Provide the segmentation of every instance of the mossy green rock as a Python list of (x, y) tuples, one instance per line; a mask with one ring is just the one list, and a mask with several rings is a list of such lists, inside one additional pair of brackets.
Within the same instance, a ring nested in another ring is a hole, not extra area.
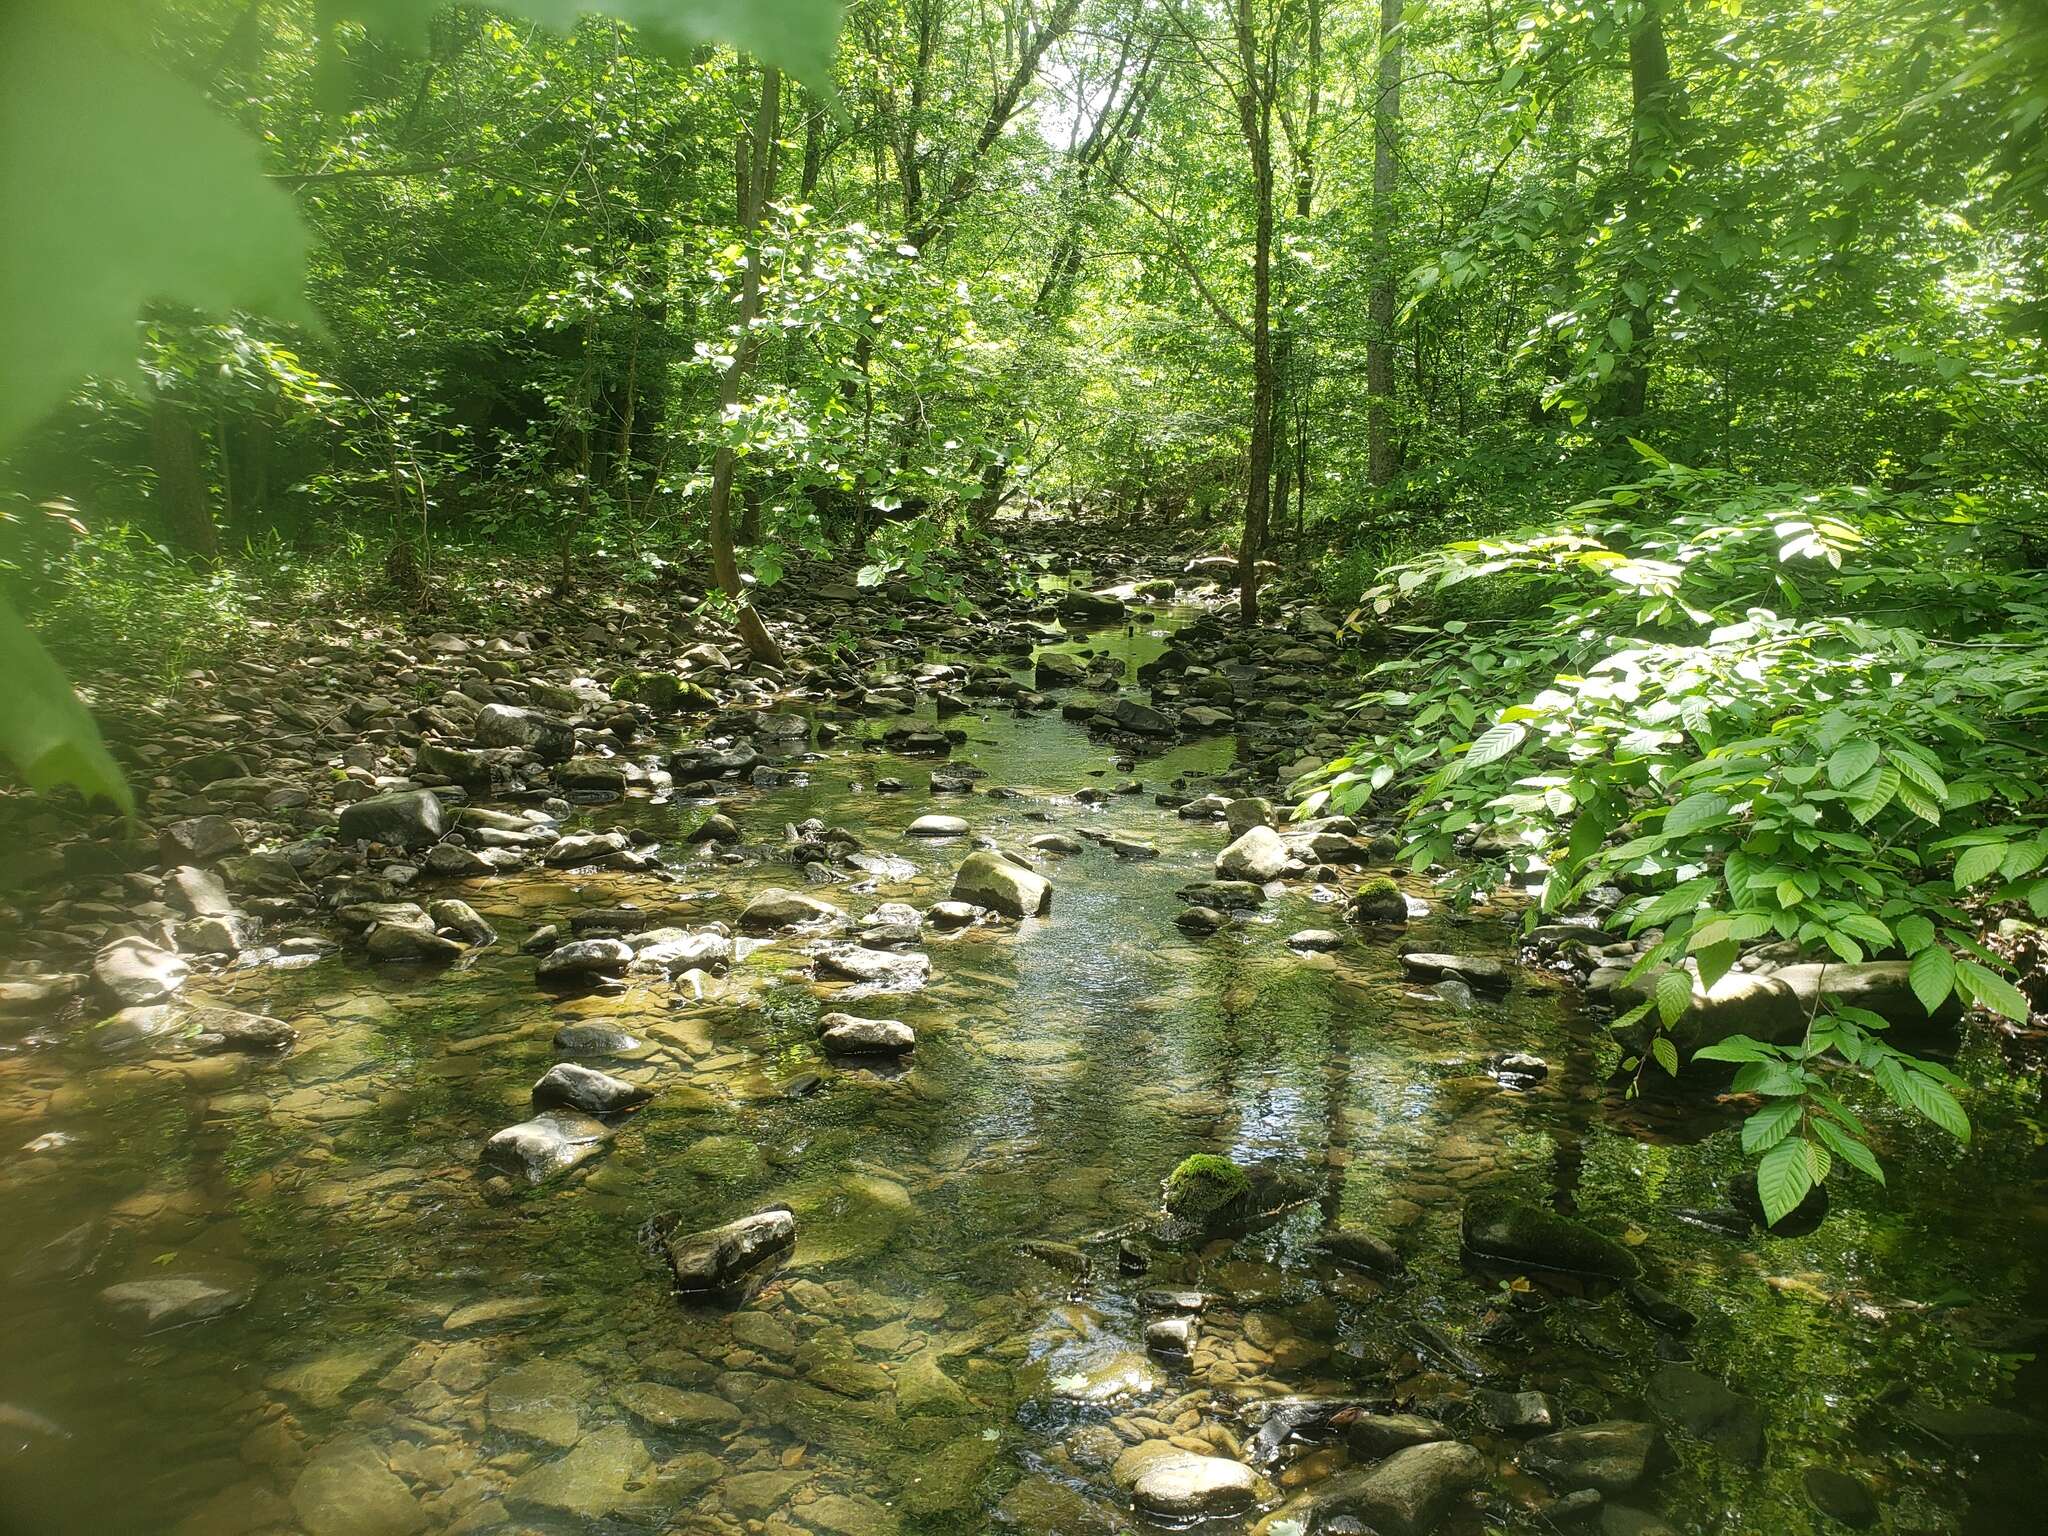
[(1641, 1267), (1631, 1251), (1580, 1222), (1534, 1205), (1504, 1197), (1482, 1195), (1468, 1202), (1463, 1218), (1462, 1239), (1468, 1253), (1554, 1271), (1627, 1279), (1635, 1278)]
[(1379, 876), (1367, 880), (1352, 899), (1351, 912), (1354, 920), (1367, 923), (1394, 924), (1406, 923), (1408, 913), (1406, 898), (1391, 877)]
[(1164, 1205), (1168, 1213), (1187, 1220), (1204, 1220), (1245, 1201), (1251, 1192), (1251, 1182), (1245, 1171), (1229, 1159), (1209, 1154), (1196, 1154), (1183, 1160), (1166, 1179)]

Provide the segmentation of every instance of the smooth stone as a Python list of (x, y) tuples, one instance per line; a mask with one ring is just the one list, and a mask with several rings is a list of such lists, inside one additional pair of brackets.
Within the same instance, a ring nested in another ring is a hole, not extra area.
[(1538, 1206), (1496, 1195), (1478, 1195), (1467, 1202), (1460, 1231), (1465, 1250), (1478, 1256), (1567, 1273), (1588, 1274), (1622, 1280), (1634, 1279), (1641, 1265), (1631, 1251), (1580, 1222)]
[(914, 1030), (900, 1021), (857, 1017), (841, 1013), (828, 1013), (821, 1017), (821, 1043), (828, 1052), (846, 1055), (902, 1055), (914, 1049), (916, 1041)]
[(637, 1418), (658, 1429), (670, 1430), (706, 1427), (721, 1428), (739, 1423), (741, 1412), (724, 1398), (705, 1392), (688, 1391), (658, 1382), (637, 1381), (615, 1388), (614, 1399)]
[(175, 953), (141, 938), (129, 937), (108, 944), (95, 955), (91, 970), (92, 982), (107, 999), (124, 1008), (157, 1004), (173, 996), (190, 976), (190, 966)]
[(509, 1488), (505, 1498), (512, 1507), (551, 1511), (585, 1524), (586, 1529), (611, 1517), (657, 1507), (683, 1490), (663, 1487), (653, 1481), (653, 1458), (647, 1447), (623, 1424), (613, 1424), (588, 1434), (564, 1455), (525, 1472)]
[(935, 813), (921, 816), (911, 823), (905, 832), (906, 836), (922, 838), (946, 838), (966, 835), (970, 831), (969, 823), (962, 817)]
[(602, 1123), (571, 1111), (549, 1111), (494, 1133), (483, 1149), (482, 1160), (486, 1166), (523, 1177), (535, 1185), (567, 1171), (600, 1154), (608, 1130)]
[(1223, 850), (1214, 863), (1218, 880), (1243, 881), (1261, 885), (1281, 877), (1291, 866), (1293, 859), (1282, 839), (1271, 827), (1262, 824), (1251, 827)]
[(1383, 1274), (1396, 1275), (1404, 1271), (1405, 1265), (1400, 1255), (1392, 1246), (1376, 1236), (1359, 1228), (1338, 1228), (1325, 1231), (1315, 1245), (1338, 1261)]
[(580, 1366), (543, 1357), (534, 1359), (497, 1375), (484, 1395), (491, 1425), (498, 1430), (558, 1447), (572, 1446), (580, 1436), (580, 1409), (597, 1391), (597, 1382), (591, 1373)]
[(796, 1221), (788, 1207), (773, 1207), (715, 1228), (677, 1234), (673, 1230), (674, 1217), (664, 1218), (671, 1230), (661, 1236), (662, 1246), (678, 1289), (690, 1293), (722, 1290), (761, 1264), (790, 1250), (796, 1241)]
[(1633, 1421), (1610, 1420), (1549, 1434), (1526, 1444), (1521, 1454), (1522, 1465), (1562, 1489), (1595, 1488), (1604, 1493), (1625, 1493), (1642, 1482), (1660, 1442), (1657, 1430), (1651, 1424)]
[(446, 829), (441, 801), (431, 791), (420, 789), (378, 795), (343, 806), (338, 823), (343, 841), (365, 840), (407, 849), (425, 848), (440, 840)]
[(1050, 880), (996, 852), (984, 850), (968, 856), (956, 873), (950, 899), (989, 909), (1015, 919), (1046, 915), (1051, 909), (1053, 889)]
[(1256, 1477), (1250, 1468), (1227, 1458), (1183, 1453), (1154, 1460), (1138, 1477), (1131, 1492), (1139, 1509), (1167, 1519), (1185, 1519), (1238, 1512), (1251, 1506), (1255, 1499)]
[(138, 1334), (150, 1334), (219, 1317), (246, 1304), (252, 1293), (250, 1286), (196, 1275), (166, 1275), (108, 1286), (100, 1292), (99, 1301), (125, 1330)]
[(1765, 1450), (1765, 1429), (1761, 1411), (1754, 1400), (1730, 1389), (1722, 1382), (1686, 1365), (1670, 1364), (1654, 1373), (1645, 1387), (1644, 1400), (1651, 1412), (1668, 1430), (1680, 1429), (1713, 1445), (1722, 1455), (1745, 1466), (1761, 1466)]
[(1425, 1536), (1436, 1527), (1455, 1501), (1487, 1479), (1487, 1460), (1472, 1446), (1447, 1439), (1398, 1450), (1370, 1471), (1340, 1474), (1313, 1494), (1313, 1504), (1321, 1527), (1340, 1514), (1354, 1515), (1380, 1536)]
[(738, 921), (740, 927), (749, 932), (765, 932), (787, 927), (815, 924), (843, 924), (847, 919), (846, 913), (832, 904), (802, 893), (778, 887), (765, 890), (756, 895), (741, 912)]
[(572, 1063), (555, 1063), (533, 1086), (530, 1099), (536, 1108), (565, 1107), (595, 1115), (622, 1112), (646, 1103), (652, 1096), (651, 1090), (600, 1071)]

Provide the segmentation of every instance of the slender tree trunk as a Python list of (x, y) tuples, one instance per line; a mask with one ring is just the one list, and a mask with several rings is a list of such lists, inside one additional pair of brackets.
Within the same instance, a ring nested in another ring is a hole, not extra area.
[[(754, 239), (773, 180), (780, 90), (780, 71), (763, 67), (758, 109), (751, 134), (741, 141), (738, 209), (740, 230), (749, 249), (743, 277), (738, 336), (733, 355), (721, 379), (720, 419), (737, 403), (759, 351), (753, 329), (760, 303), (759, 252)], [(738, 605), (738, 627), (750, 653), (760, 662), (779, 667), (786, 664), (780, 648), (746, 598), (738, 570), (730, 512), (737, 453), (729, 444), (721, 444), (715, 455), (709, 502), (709, 534), (715, 579), (720, 588)]]
[(165, 531), (174, 546), (187, 553), (210, 560), (218, 557), (220, 548), (203, 467), (203, 437), (190, 412), (166, 396), (159, 393), (152, 408), (152, 441), (156, 482), (153, 500)]
[[(1663, 0), (1645, 0), (1628, 40), (1632, 107), (1628, 181), (1628, 218), (1637, 243), (1649, 233), (1653, 181), (1645, 161), (1675, 155), (1681, 125), (1663, 27)], [(1655, 317), (1650, 298), (1660, 276), (1638, 257), (1633, 275), (1616, 295), (1611, 315), (1624, 318), (1628, 332), (1626, 339), (1609, 336), (1620, 345), (1608, 392), (1611, 415), (1628, 421), (1641, 416), (1646, 406), (1651, 375)]]
[[(1287, 300), (1293, 263), (1282, 261), (1275, 272), (1281, 318), (1274, 340), (1276, 392), (1274, 406), (1275, 468), (1271, 507), (1285, 522), (1290, 496), (1290, 479), (1301, 471), (1286, 426), (1293, 412), (1293, 400), (1303, 386), (1303, 358), (1297, 353), (1293, 308)], [(1322, 0), (1307, 0), (1307, 35), (1305, 69), (1308, 85), (1300, 123), (1290, 135), (1294, 195), (1293, 212), (1297, 222), (1305, 225), (1313, 211), (1316, 140), (1318, 128), (1322, 58)]]
[(612, 480), (623, 488), (630, 484), (634, 426), (637, 405), (638, 363), (644, 321), (636, 315), (630, 341), (618, 430), (613, 447)]
[(1241, 128), (1251, 160), (1254, 204), (1253, 310), (1252, 319), (1253, 381), (1248, 468), (1243, 532), (1238, 553), (1241, 622), (1248, 627), (1258, 623), (1258, 562), (1265, 549), (1270, 505), (1274, 402), (1276, 390), (1271, 317), (1274, 199), (1272, 141), (1273, 49), (1269, 46), (1262, 60), (1253, 17), (1254, 0), (1237, 0), (1236, 33), (1242, 79), (1238, 100)]
[(1374, 144), (1372, 239), (1375, 274), (1369, 297), (1369, 328), (1367, 357), (1368, 427), (1368, 479), (1373, 486), (1384, 486), (1392, 479), (1395, 463), (1390, 416), (1395, 391), (1394, 370), (1396, 284), (1392, 268), (1393, 206), (1397, 169), (1397, 143), (1400, 124), (1403, 63), (1402, 0), (1381, 0), (1377, 91), (1373, 110)]

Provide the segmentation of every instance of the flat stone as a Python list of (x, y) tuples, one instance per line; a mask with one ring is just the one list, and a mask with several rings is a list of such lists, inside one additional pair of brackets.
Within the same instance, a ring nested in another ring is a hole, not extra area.
[(614, 1424), (588, 1434), (563, 1456), (529, 1470), (512, 1484), (505, 1497), (512, 1507), (553, 1512), (590, 1525), (620, 1515), (660, 1505), (661, 1492), (648, 1486), (653, 1472), (653, 1457), (645, 1445), (624, 1425)]
[(567, 1107), (595, 1115), (624, 1112), (645, 1103), (652, 1097), (651, 1089), (575, 1063), (556, 1063), (534, 1085), (530, 1098), (536, 1108)]
[(525, 1177), (529, 1183), (537, 1184), (566, 1172), (599, 1155), (609, 1134), (607, 1126), (585, 1115), (559, 1110), (546, 1112), (495, 1133), (484, 1146), (482, 1160), (487, 1167)]
[(613, 1398), (637, 1418), (658, 1429), (722, 1428), (739, 1423), (740, 1411), (725, 1399), (709, 1393), (684, 1390), (658, 1382), (637, 1381), (615, 1388)]
[(1561, 1489), (1594, 1488), (1604, 1493), (1626, 1493), (1645, 1478), (1652, 1457), (1660, 1442), (1656, 1429), (1646, 1422), (1611, 1420), (1553, 1433), (1528, 1443), (1521, 1454), (1522, 1465)]
[(245, 1305), (252, 1293), (248, 1285), (197, 1275), (166, 1275), (108, 1286), (100, 1292), (100, 1301), (122, 1328), (135, 1334), (151, 1334), (184, 1325), (213, 1319)]
[(574, 1445), (580, 1437), (580, 1408), (598, 1392), (593, 1374), (575, 1364), (543, 1358), (534, 1359), (500, 1374), (489, 1386), (485, 1399), (491, 1425), (498, 1430), (559, 1447)]
[(914, 1049), (916, 1041), (914, 1030), (900, 1021), (858, 1017), (842, 1013), (828, 1013), (821, 1017), (821, 1043), (828, 1052), (845, 1055), (902, 1055)]
[(404, 1482), (391, 1470), (374, 1444), (363, 1435), (345, 1435), (322, 1444), (299, 1476), (289, 1497), (292, 1508), (308, 1536), (411, 1536), (427, 1527), (427, 1515)]
[(1249, 1467), (1222, 1457), (1185, 1453), (1152, 1461), (1139, 1476), (1131, 1492), (1139, 1509), (1164, 1518), (1185, 1519), (1238, 1512), (1249, 1507), (1255, 1501), (1256, 1476)]

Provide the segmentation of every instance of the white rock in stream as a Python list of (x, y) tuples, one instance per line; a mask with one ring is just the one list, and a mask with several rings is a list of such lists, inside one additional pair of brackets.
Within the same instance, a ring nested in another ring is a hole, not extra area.
[(1217, 858), (1215, 867), (1218, 878), (1264, 883), (1277, 879), (1289, 869), (1292, 859), (1279, 834), (1269, 827), (1261, 824), (1252, 826), (1227, 847)]
[(1052, 883), (1020, 862), (998, 851), (980, 851), (971, 855), (959, 867), (951, 893), (951, 899), (990, 909), (1012, 918), (1046, 915), (1051, 909)]

